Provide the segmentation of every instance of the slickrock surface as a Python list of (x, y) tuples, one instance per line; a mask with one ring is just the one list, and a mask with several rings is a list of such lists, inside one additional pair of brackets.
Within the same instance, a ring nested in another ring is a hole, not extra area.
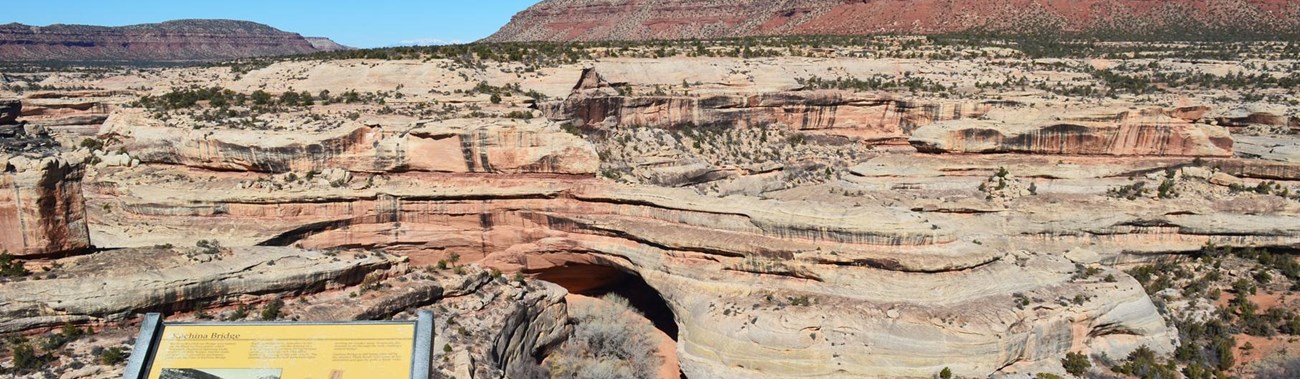
[(1196, 35), (1248, 35), (1271, 36), (1277, 33), (1293, 34), (1300, 17), (1300, 10), (1291, 2), (1264, 0), (1185, 0), (1169, 1), (1107, 0), (991, 1), (987, 0), (923, 1), (886, 0), (866, 1), (825, 0), (772, 1), (752, 0), (677, 0), (661, 1), (639, 0), (546, 0), (518, 13), (510, 23), (486, 40), (495, 42), (518, 41), (616, 41), (788, 35), (933, 34), (972, 31), (1023, 33), (1027, 30), (1053, 30), (1136, 36), (1165, 33)]
[(184, 311), (201, 304), (215, 306), (236, 303), (242, 296), (271, 294), (290, 295), (308, 293), (360, 283), (368, 274), (391, 268), (402, 261), (395, 257), (379, 255), (334, 256), (291, 248), (257, 247), (222, 249), (178, 249), (166, 247), (117, 250), (74, 261), (41, 280), (29, 280), (0, 284), (0, 314), (4, 315), (0, 331), (9, 332), (60, 325), (70, 322), (103, 322), (120, 320), (144, 311)]
[(130, 324), (140, 312), (166, 312), (169, 321), (266, 321), (268, 316), (275, 320), (328, 321), (389, 319), (412, 320), (422, 308), (436, 311), (434, 366), (444, 377), (501, 377), (504, 372), (528, 372), (537, 366), (534, 356), (567, 337), (569, 330), (563, 289), (550, 283), (509, 281), (476, 266), (460, 266), (454, 271), (412, 270), (404, 258), (364, 251), (311, 251), (279, 247), (224, 248), (213, 245), (197, 248), (161, 247), (117, 250), (59, 261), (62, 265), (25, 281), (0, 283), (0, 312), (6, 312), (4, 331), (37, 331), (65, 325), (94, 326), (92, 338), (72, 338), (43, 372), (67, 377), (105, 379), (122, 377), (122, 363), (106, 364), (100, 360), (105, 348), (117, 348), (129, 353), (138, 329)]
[(297, 34), (285, 32), (265, 25), (244, 21), (222, 20), (178, 20), (160, 23), (113, 27), (78, 25), (53, 25), (42, 27), (13, 23), (0, 26), (0, 55), (8, 61), (178, 61), (213, 60), (261, 56), (302, 54), (337, 49), (322, 43), (323, 49)]
[[(312, 320), (408, 318), (421, 308), (437, 313), (439, 372), (450, 377), (492, 378), (527, 373), (577, 326), (569, 321), (564, 293), (602, 291), (626, 276), (642, 279), (669, 316), (653, 321), (672, 325), (682, 373), (691, 378), (804, 377), (932, 377), (946, 366), (961, 377), (1064, 374), (1060, 359), (1068, 352), (1123, 358), (1140, 346), (1168, 355), (1180, 342), (1163, 295), (1147, 293), (1128, 267), (1201, 251), (1208, 245), (1292, 251), (1300, 247), (1300, 202), (1293, 191), (1300, 182), (1290, 124), (1298, 109), (1278, 99), (1248, 106), (1228, 95), (1176, 88), (1149, 94), (1062, 95), (1058, 85), (1104, 86), (1090, 71), (1109, 63), (1079, 59), (1025, 60), (1002, 57), (1000, 48), (970, 49), (968, 58), (939, 60), (845, 56), (739, 58), (684, 56), (661, 59), (610, 56), (557, 65), (444, 59), (293, 61), (235, 74), (227, 67), (158, 70), (101, 79), (48, 78), (162, 98), (170, 91), (217, 85), (236, 94), (308, 92), (314, 105), (213, 105), (210, 99), (175, 108), (118, 102), (87, 144), (63, 144), (85, 159), (86, 223), (95, 246), (123, 249), (58, 260), (64, 267), (40, 271), (49, 262), (27, 261), (34, 274), (12, 284), (15, 329), (30, 331), (72, 321), (96, 325), (162, 306), (221, 318), (284, 297), (284, 317)], [(123, 253), (153, 256), (160, 268), (125, 276), (137, 283), (118, 301), (83, 299), (75, 289), (104, 283), (79, 277), (72, 259), (111, 260)], [(159, 276), (241, 284), (232, 290), (192, 287), (210, 306), (196, 307), (145, 279)], [(877, 90), (823, 85), (812, 77), (909, 79), (946, 89), (941, 96), (889, 84)], [(1141, 59), (1129, 64), (1142, 70), (1201, 70), (1223, 76), (1249, 68), (1243, 63)], [(49, 291), (81, 310), (52, 313), (18, 291)], [(196, 238), (231, 247), (214, 256), (193, 253)], [(68, 279), (67, 293), (36, 285)], [(513, 279), (514, 273), (555, 280), (555, 284)], [(1026, 74), (1046, 84), (994, 84), (1016, 82)], [(231, 264), (256, 272), (236, 280)], [(1282, 76), (1287, 64), (1258, 70)], [(1294, 96), (1278, 89), (1268, 94), (1284, 101)]]

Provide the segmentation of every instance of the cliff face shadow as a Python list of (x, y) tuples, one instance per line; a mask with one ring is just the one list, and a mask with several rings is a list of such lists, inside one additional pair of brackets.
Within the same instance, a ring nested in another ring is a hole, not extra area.
[(651, 321), (655, 327), (676, 341), (678, 337), (678, 326), (674, 314), (660, 294), (639, 276), (614, 267), (588, 264), (573, 264), (536, 272), (536, 279), (550, 282), (562, 286), (571, 293), (594, 297), (600, 297), (610, 293), (626, 298), (633, 307)]
[[(602, 297), (610, 293), (627, 299), (630, 306), (643, 315), (657, 329), (669, 337), (674, 345), (678, 340), (678, 326), (675, 315), (663, 297), (640, 276), (616, 267), (593, 264), (570, 264), (535, 272), (535, 278), (562, 286), (571, 293), (591, 297)], [(672, 353), (673, 366), (677, 366), (677, 377), (684, 379), (688, 378), (676, 362), (676, 355)]]

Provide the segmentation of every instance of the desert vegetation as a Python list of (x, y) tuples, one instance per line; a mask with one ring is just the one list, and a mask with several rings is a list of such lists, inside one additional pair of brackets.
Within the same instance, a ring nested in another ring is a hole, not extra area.
[[(1255, 248), (1237, 249), (1209, 244), (1187, 260), (1162, 262), (1134, 267), (1127, 272), (1138, 280), (1157, 302), (1157, 306), (1179, 329), (1180, 343), (1172, 357), (1165, 359), (1146, 349), (1141, 349), (1118, 360), (1112, 357), (1094, 357), (1117, 373), (1144, 378), (1214, 378), (1249, 372), (1265, 377), (1290, 370), (1285, 362), (1270, 366), (1241, 366), (1239, 357), (1254, 354), (1280, 354), (1278, 358), (1267, 358), (1263, 362), (1287, 359), (1286, 349), (1257, 352), (1250, 341), (1268, 340), (1293, 341), (1300, 335), (1300, 315), (1294, 307), (1280, 303), (1261, 306), (1258, 299), (1273, 299), (1273, 294), (1285, 294), (1293, 291), (1300, 276), (1300, 265), (1292, 255)], [(1198, 304), (1209, 308), (1207, 313), (1187, 311)]]
[(651, 379), (656, 377), (663, 358), (657, 353), (657, 342), (653, 340), (652, 326), (648, 323), (638, 323), (631, 320), (640, 317), (624, 298), (614, 295), (607, 295), (588, 306), (576, 307), (570, 310), (574, 325), (573, 336), (548, 358), (551, 378), (578, 378), (582, 379), (625, 378)]

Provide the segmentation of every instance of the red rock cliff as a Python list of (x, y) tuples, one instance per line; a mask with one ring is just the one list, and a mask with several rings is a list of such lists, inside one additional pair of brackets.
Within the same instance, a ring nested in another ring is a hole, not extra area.
[(928, 34), (980, 30), (1008, 32), (1045, 29), (1108, 34), (1165, 35), (1199, 37), (1219, 35), (1256, 36), (1266, 37), (1278, 34), (1294, 34), (1300, 24), (1300, 4), (1282, 0), (1008, 0), (791, 0), (777, 1), (755, 0), (546, 0), (516, 15), (509, 24), (487, 39), (494, 42), (515, 41), (626, 40), (716, 38), (769, 35), (848, 35), (893, 33)]

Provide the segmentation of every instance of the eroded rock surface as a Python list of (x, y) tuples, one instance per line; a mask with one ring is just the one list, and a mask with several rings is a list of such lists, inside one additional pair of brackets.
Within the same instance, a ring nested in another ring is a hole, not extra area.
[(463, 120), (386, 127), (351, 123), (330, 131), (310, 134), (298, 133), (251, 133), (239, 130), (187, 130), (168, 126), (134, 111), (123, 111), (114, 114), (105, 124), (100, 136), (125, 140), (134, 157), (146, 163), (176, 164), (209, 169), (283, 173), (295, 171), (302, 173), (332, 168), (355, 172), (423, 171), (457, 173), (475, 172), (580, 174), (593, 172), (598, 161), (592, 148), (571, 135), (532, 122), (501, 120)]
[(941, 122), (919, 128), (912, 133), (910, 142), (920, 151), (939, 153), (1005, 153), (1134, 156), (1206, 156), (1227, 157), (1233, 155), (1233, 141), (1226, 129), (1214, 125), (1193, 123), (1183, 119), (1169, 116), (1162, 110), (1127, 111), (1116, 114), (1091, 114), (1087, 115), (1053, 114), (1052, 111), (1022, 110), (995, 112), (978, 121)]
[(19, 256), (65, 253), (90, 247), (82, 189), (84, 165), (67, 157), (58, 156), (59, 144), (40, 128), (17, 123), (14, 119), (21, 107), (20, 103), (14, 102), (4, 109), (8, 121), (0, 120), (0, 189), (0, 242), (0, 251)]
[[(1288, 189), (1300, 182), (1300, 166), (1286, 158), (1293, 134), (1247, 117), (1226, 125), (1218, 100), (1170, 94), (1060, 100), (1053, 92), (951, 92), (942, 97), (899, 91), (804, 90), (797, 79), (817, 75), (868, 75), (923, 67), (916, 80), (953, 77), (944, 88), (982, 86), (970, 71), (1018, 74), (1023, 66), (989, 64), (980, 51), (970, 60), (778, 57), (758, 60), (692, 57), (680, 61), (603, 57), (600, 61), (541, 68), (509, 62), (466, 67), (456, 60), (281, 62), (234, 78), (225, 68), (161, 71), (158, 77), (114, 80), (187, 89), (198, 78), (221, 78), (232, 91), (399, 91), (382, 104), (346, 101), (215, 120), (208, 104), (179, 109), (117, 108), (97, 137), (84, 189), (91, 240), (100, 246), (154, 252), (162, 276), (185, 272), (225, 283), (231, 271), (206, 271), (237, 260), (258, 274), (234, 291), (193, 289), (217, 305), (196, 308), (192, 316), (234, 317), (242, 304), (257, 307), (283, 296), (285, 316), (304, 320), (408, 318), (421, 308), (438, 314), (438, 371), (452, 377), (499, 377), (514, 370), (529, 372), (569, 330), (563, 292), (599, 291), (627, 275), (644, 281), (670, 316), (681, 368), (690, 377), (930, 377), (946, 366), (962, 377), (1062, 372), (1060, 359), (1067, 351), (1121, 357), (1143, 344), (1162, 354), (1174, 350), (1178, 334), (1136, 280), (1120, 270), (1127, 265), (1216, 246), (1300, 248), (1300, 202)], [(346, 280), (307, 275), (289, 281), (334, 284), (276, 288), (282, 266), (335, 273), (355, 267)], [(133, 311), (109, 309), (23, 322), (19, 329), (77, 320), (92, 324)], [(233, 247), (233, 259), (183, 258), (196, 237)], [(1070, 60), (1041, 75), (1069, 83), (1091, 80)], [(125, 290), (129, 304), (181, 303)], [(516, 271), (562, 283), (565, 288), (510, 278)], [(66, 259), (54, 278), (81, 286)], [(7, 284), (40, 292), (32, 280)], [(27, 315), (41, 300), (25, 298)], [(588, 63), (616, 77), (601, 79)], [(118, 250), (89, 255), (113, 258)], [(1251, 145), (1238, 151), (1239, 135)]]
[(117, 250), (75, 261), (44, 279), (0, 283), (0, 313), (5, 315), (0, 331), (10, 332), (75, 323), (115, 321), (148, 311), (185, 311), (201, 306), (215, 306), (237, 303), (241, 296), (276, 294), (284, 296), (309, 293), (360, 283), (367, 275), (399, 265), (401, 261), (395, 257), (379, 255), (334, 256), (291, 248), (257, 247), (222, 249), (178, 249), (165, 247)]

